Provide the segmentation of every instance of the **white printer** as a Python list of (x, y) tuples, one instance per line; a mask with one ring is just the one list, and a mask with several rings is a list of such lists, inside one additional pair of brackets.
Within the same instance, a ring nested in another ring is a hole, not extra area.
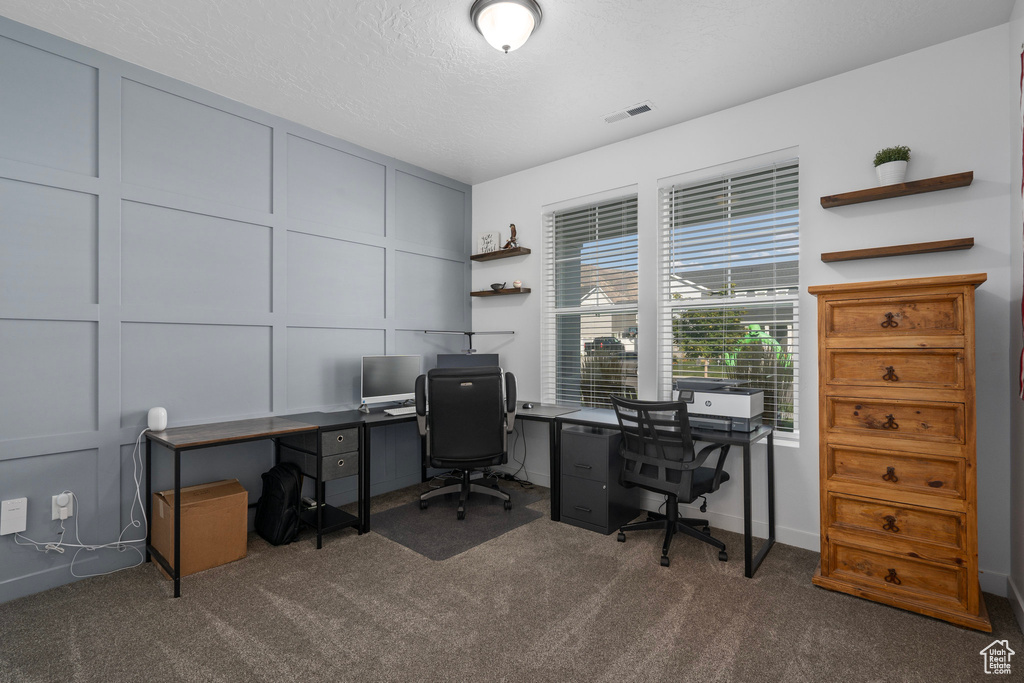
[(685, 377), (675, 379), (675, 387), (672, 393), (673, 400), (682, 400), (688, 404), (687, 410), (691, 426), (698, 429), (708, 429), (750, 432), (761, 426), (764, 407), (764, 390), (742, 387), (743, 381), (717, 378)]

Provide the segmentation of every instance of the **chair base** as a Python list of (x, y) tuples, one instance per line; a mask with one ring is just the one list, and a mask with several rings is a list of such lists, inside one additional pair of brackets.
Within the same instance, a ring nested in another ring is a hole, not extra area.
[(660, 529), (665, 529), (665, 535), (660, 562), (662, 566), (670, 566), (670, 561), (668, 555), (671, 542), (676, 532), (683, 533), (715, 547), (719, 549), (719, 561), (727, 561), (726, 546), (723, 542), (711, 536), (708, 520), (689, 518), (679, 518), (678, 513), (678, 501), (676, 497), (670, 495), (666, 504), (667, 514), (649, 513), (648, 520), (626, 524), (620, 527), (617, 537), (618, 542), (626, 542), (625, 531)]
[(420, 497), (420, 508), (425, 510), (428, 506), (427, 500), (443, 495), (459, 493), (459, 504), (457, 510), (457, 519), (462, 520), (465, 516), (465, 504), (470, 492), (489, 496), (503, 500), (505, 509), (510, 510), (512, 506), (510, 495), (496, 487), (490, 487), (470, 482), (470, 470), (465, 470), (461, 479), (453, 477), (446, 478), (446, 482), (451, 482), (442, 487), (425, 492)]

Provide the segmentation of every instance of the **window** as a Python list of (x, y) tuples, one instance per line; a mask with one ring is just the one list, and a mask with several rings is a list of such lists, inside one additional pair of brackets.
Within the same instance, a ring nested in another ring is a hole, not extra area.
[(544, 401), (591, 407), (610, 407), (609, 395), (636, 395), (637, 367), (636, 343), (638, 274), (637, 200), (635, 195), (545, 215), (545, 306), (543, 367)]
[(661, 311), (663, 396), (669, 395), (675, 377), (693, 376), (739, 379), (765, 391), (765, 422), (782, 431), (796, 431), (797, 395), (798, 267), (799, 238), (798, 161), (794, 160), (697, 183), (664, 187), (661, 192)]

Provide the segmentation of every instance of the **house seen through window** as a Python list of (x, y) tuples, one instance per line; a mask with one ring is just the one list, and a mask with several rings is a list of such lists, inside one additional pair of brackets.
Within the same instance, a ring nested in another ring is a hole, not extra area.
[(548, 283), (545, 307), (545, 400), (589, 407), (610, 407), (609, 395), (635, 396), (637, 388), (637, 303), (638, 289), (637, 198), (633, 196), (553, 213), (546, 216), (547, 261), (546, 272)]
[(702, 182), (663, 188), (661, 198), (662, 376), (664, 380), (663, 395), (667, 395), (676, 377), (709, 377), (735, 379), (765, 391), (765, 422), (782, 431), (796, 431), (797, 402), (798, 260), (799, 244), (798, 162), (794, 160)]

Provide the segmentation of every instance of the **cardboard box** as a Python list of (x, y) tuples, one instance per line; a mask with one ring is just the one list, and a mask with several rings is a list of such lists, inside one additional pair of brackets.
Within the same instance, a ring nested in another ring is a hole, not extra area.
[[(236, 479), (231, 479), (181, 488), (181, 559), (180, 575), (185, 576), (246, 557), (247, 550), (247, 520), (248, 498), (247, 492)], [(152, 545), (174, 566), (173, 540), (174, 536), (174, 489), (153, 493), (152, 508)], [(159, 563), (155, 563), (167, 578), (171, 578)]]

